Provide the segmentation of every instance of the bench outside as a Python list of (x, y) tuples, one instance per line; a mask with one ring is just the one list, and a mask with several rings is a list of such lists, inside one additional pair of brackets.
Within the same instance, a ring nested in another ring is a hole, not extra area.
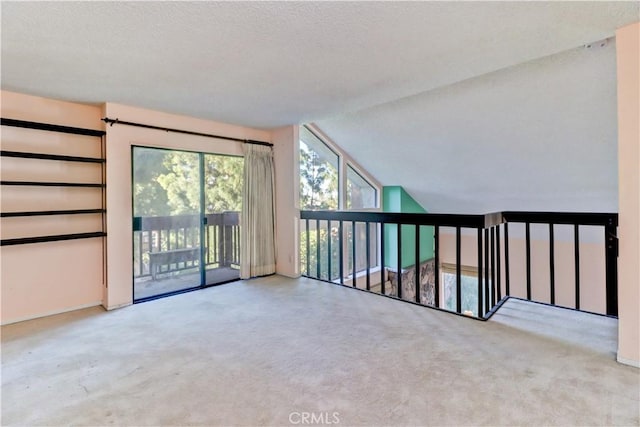
[(200, 257), (200, 248), (185, 248), (181, 249), (177, 249), (159, 252), (149, 252), (150, 262), (150, 267), (152, 279), (155, 280), (161, 266), (164, 265), (174, 264), (182, 262), (195, 261), (199, 261)]

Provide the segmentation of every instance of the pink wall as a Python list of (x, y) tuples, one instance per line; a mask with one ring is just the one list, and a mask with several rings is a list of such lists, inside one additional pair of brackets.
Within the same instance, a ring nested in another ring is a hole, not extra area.
[[(103, 288), (103, 238), (89, 239), (0, 247), (1, 269), (1, 323), (5, 324), (32, 318), (101, 304)], [(2, 91), (1, 116), (7, 118), (102, 130), (99, 107), (59, 101), (10, 92)], [(45, 210), (101, 207), (100, 190), (50, 187), (7, 187), (1, 193), (3, 211)], [(2, 148), (8, 150), (100, 157), (99, 140), (94, 138), (15, 128), (2, 127)], [(2, 158), (1, 179), (10, 180), (100, 182), (100, 166), (60, 162)], [(1, 235), (3, 239), (33, 236), (84, 232), (101, 230), (102, 219), (99, 215), (18, 217), (2, 219)]]
[(616, 34), (618, 98), (618, 163), (619, 185), (619, 338), (618, 361), (640, 367), (640, 121), (640, 22), (619, 29)]
[[(235, 155), (242, 155), (241, 143), (119, 125), (105, 127), (101, 120), (104, 116), (153, 125), (210, 133), (238, 138), (271, 141), (271, 132), (109, 103), (101, 107), (59, 101), (2, 91), (2, 117), (97, 129), (106, 129), (106, 164), (107, 246), (105, 251), (101, 239), (93, 239), (2, 248), (2, 324), (100, 304), (109, 309), (132, 304), (132, 268), (131, 145), (180, 149)], [(86, 207), (88, 203), (100, 207), (101, 195), (80, 189), (67, 190), (64, 194), (52, 188), (32, 193), (7, 187), (2, 193), (3, 209), (8, 210), (22, 210), (53, 209), (63, 198), (67, 209)], [(23, 237), (31, 235), (94, 231), (101, 225), (101, 217), (61, 217), (3, 218), (2, 238)], [(33, 131), (3, 129), (3, 148), (37, 152), (61, 152), (72, 155), (100, 156), (99, 150), (74, 136), (51, 134), (43, 145), (41, 136)], [(91, 169), (91, 165), (54, 165), (46, 169), (43, 164), (28, 160), (18, 165), (2, 159), (2, 179), (10, 179), (53, 180), (60, 179), (87, 182), (100, 181), (99, 169)], [(289, 127), (276, 134), (282, 147), (276, 147), (279, 169), (277, 181), (280, 204), (289, 206), (294, 197), (291, 177), (287, 176), (287, 171), (292, 172), (291, 160), (284, 155), (291, 154), (295, 127)], [(291, 251), (281, 250), (280, 271), (284, 274), (297, 274), (291, 267), (297, 265)], [(280, 239), (290, 250), (292, 231), (283, 226)]]
[(300, 273), (299, 262), (298, 235), (299, 219), (298, 198), (299, 188), (299, 172), (297, 166), (298, 162), (299, 126), (288, 126), (272, 131), (272, 140), (274, 144), (274, 155), (276, 190), (276, 229), (277, 233), (276, 240), (276, 273), (290, 277), (299, 277)]
[[(135, 145), (189, 150), (223, 154), (242, 155), (242, 143), (121, 125), (106, 126), (107, 190), (107, 278), (108, 286), (105, 290), (104, 306), (109, 309), (131, 304), (133, 300), (132, 235), (131, 146)], [(107, 103), (104, 107), (104, 115), (110, 118), (159, 126), (247, 139), (270, 141), (271, 135), (268, 131), (253, 129), (217, 122), (170, 114), (112, 103)]]

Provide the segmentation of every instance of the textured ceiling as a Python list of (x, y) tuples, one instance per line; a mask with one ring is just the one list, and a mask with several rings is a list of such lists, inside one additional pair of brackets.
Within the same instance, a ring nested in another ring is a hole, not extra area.
[(85, 103), (113, 102), (256, 127), (268, 128), (338, 116), (402, 98), (608, 37), (619, 27), (638, 19), (637, 2), (606, 3), (602, 2), (409, 2), (61, 2), (2, 2), (2, 89)]
[(114, 102), (179, 114), (261, 128), (268, 128), (313, 121), (384, 185), (402, 185), (426, 208), (433, 212), (481, 213), (496, 210), (617, 210), (615, 47), (613, 41), (603, 48), (584, 49), (579, 46), (613, 36), (618, 27), (640, 20), (639, 2), (72, 2), (1, 2), (2, 89), (84, 103)]

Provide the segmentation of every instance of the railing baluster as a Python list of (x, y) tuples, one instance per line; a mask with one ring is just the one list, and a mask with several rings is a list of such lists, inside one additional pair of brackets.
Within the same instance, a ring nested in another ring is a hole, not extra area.
[(495, 225), (496, 237), (496, 277), (497, 301), (500, 301), (502, 299), (501, 284), (501, 261), (500, 238), (500, 225)]
[(321, 268), (320, 265), (321, 251), (320, 224), (320, 220), (316, 218), (316, 278), (320, 279), (321, 277)]
[(490, 232), (490, 245), (491, 267), (491, 307), (494, 307), (496, 303), (496, 289), (495, 252), (495, 227), (491, 227)]
[(574, 223), (574, 242), (575, 270), (575, 307), (578, 311), (580, 308), (580, 267), (579, 244), (579, 225)]
[(216, 262), (216, 256), (215, 233), (215, 227), (208, 223), (207, 228), (208, 232), (207, 243), (209, 246), (209, 263), (211, 264), (215, 264)]
[[(171, 239), (170, 230), (166, 230), (166, 240), (167, 250), (171, 250)], [(171, 264), (167, 265), (167, 271), (171, 269)], [(160, 234), (162, 237), (162, 231), (161, 229)], [(162, 265), (159, 270), (162, 271)]]
[(310, 269), (310, 254), (311, 256), (310, 247), (310, 236), (309, 219), (306, 219), (306, 271), (306, 275), (310, 277), (311, 276)]
[(434, 228), (434, 304), (436, 308), (440, 306), (439, 294), (440, 296), (440, 289), (439, 254), (439, 226), (436, 225)]
[(352, 238), (352, 287), (357, 287), (356, 284), (356, 275), (357, 271), (356, 260), (356, 222), (352, 220), (352, 230), (351, 234)]
[(458, 225), (456, 228), (456, 310), (458, 313), (462, 313), (462, 305), (461, 282), (461, 229)]
[(480, 317), (484, 316), (483, 310), (482, 281), (483, 270), (482, 265), (482, 228), (477, 228), (477, 263), (478, 267), (477, 284), (477, 316)]
[(327, 230), (328, 236), (327, 240), (327, 244), (328, 262), (327, 260), (328, 268), (328, 274), (327, 272), (328, 281), (332, 281), (333, 280), (332, 273), (332, 244), (331, 246), (332, 240), (332, 235), (331, 220), (327, 220)]
[(385, 276), (384, 272), (385, 266), (385, 227), (384, 222), (380, 222), (380, 255), (381, 259), (380, 266), (381, 290), (381, 294), (385, 295)]
[(414, 288), (415, 294), (415, 303), (421, 303), (420, 291), (421, 283), (421, 274), (420, 247), (420, 225), (416, 223), (415, 228), (415, 284)]
[(505, 244), (504, 242), (505, 251), (505, 296), (510, 296), (510, 280), (509, 257), (509, 245), (508, 222), (504, 222), (504, 237)]
[(606, 288), (606, 314), (612, 316), (618, 316), (617, 283), (617, 279), (618, 275), (617, 270), (617, 260), (618, 254), (616, 225), (613, 223), (613, 219), (610, 218), (608, 223), (605, 227), (605, 254)]
[(549, 255), (550, 277), (550, 302), (552, 305), (555, 304), (555, 257), (554, 250), (555, 252), (554, 243), (554, 224), (550, 222), (549, 227)]
[(143, 231), (138, 231), (138, 253), (139, 267), (138, 272), (139, 270), (139, 276), (142, 276), (143, 272), (143, 260), (142, 256), (143, 250), (143, 240), (142, 235), (143, 237)]
[(401, 260), (402, 250), (402, 232), (401, 228), (402, 226), (399, 222), (397, 225), (397, 270), (396, 277), (397, 287), (396, 294), (397, 298), (402, 298), (402, 264)]
[[(186, 246), (186, 228), (182, 226), (182, 240), (183, 244), (182, 246), (178, 243), (180, 239), (180, 228), (177, 230), (176, 243), (179, 248), (185, 248)], [(186, 268), (187, 266), (187, 261), (183, 261), (182, 264), (182, 268)], [(179, 269), (179, 265), (178, 263), (178, 267)]]
[(341, 219), (339, 222), (339, 266), (340, 280), (340, 284), (344, 285), (344, 258), (343, 254), (344, 250), (343, 229), (343, 222)]
[(365, 240), (366, 248), (366, 290), (370, 292), (370, 223), (366, 221), (365, 226), (365, 230), (366, 236)]
[(485, 308), (485, 312), (489, 312), (491, 307), (490, 306), (490, 288), (489, 255), (490, 257), (489, 248), (489, 229), (484, 229), (484, 270), (485, 274), (484, 293)]
[(526, 286), (527, 300), (531, 300), (531, 261), (530, 232), (530, 223), (526, 221), (525, 226), (525, 231), (526, 253)]

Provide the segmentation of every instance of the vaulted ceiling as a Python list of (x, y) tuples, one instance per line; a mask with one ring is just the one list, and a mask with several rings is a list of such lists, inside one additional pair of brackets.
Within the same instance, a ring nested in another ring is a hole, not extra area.
[[(261, 128), (269, 128), (314, 121), (384, 184), (403, 184), (433, 211), (479, 207), (475, 196), (503, 177), (506, 164), (519, 176), (504, 188), (505, 192), (529, 183), (522, 177), (523, 165), (513, 160), (523, 156), (515, 141), (533, 151), (529, 167), (537, 171), (577, 148), (579, 136), (562, 134), (522, 136), (522, 119), (527, 116), (533, 126), (546, 119), (553, 128), (555, 108), (563, 108), (564, 96), (549, 93), (520, 111), (512, 106), (528, 104), (524, 97), (548, 92), (539, 77), (548, 71), (561, 73), (571, 83), (570, 70), (578, 74), (573, 85), (557, 77), (553, 86), (579, 92), (596, 84), (596, 92), (583, 95), (607, 103), (615, 92), (615, 60), (612, 43), (590, 56), (576, 47), (613, 36), (615, 29), (640, 19), (638, 2), (16, 2), (2, 1), (2, 89), (85, 103), (116, 102), (140, 107)], [(611, 104), (585, 112), (591, 117), (605, 117), (603, 139), (611, 139)], [(579, 184), (590, 184), (585, 167), (576, 167), (579, 177), (560, 179), (569, 196)], [(590, 187), (594, 198), (611, 191), (611, 170), (600, 187)], [(503, 111), (508, 125), (499, 132), (486, 129)], [(569, 104), (571, 129), (581, 128), (580, 110)], [(573, 143), (558, 152), (543, 151), (569, 136)], [(557, 170), (546, 179), (529, 182), (548, 189)], [(464, 166), (443, 166), (457, 156)], [(494, 153), (495, 162), (484, 156), (480, 162), (477, 153)], [(537, 151), (530, 147), (543, 140)]]

